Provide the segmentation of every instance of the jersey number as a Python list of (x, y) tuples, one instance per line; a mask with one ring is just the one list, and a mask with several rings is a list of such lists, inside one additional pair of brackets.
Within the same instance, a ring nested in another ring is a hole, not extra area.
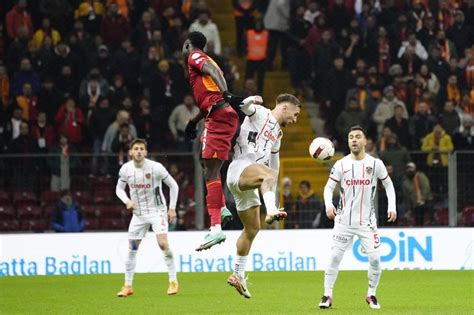
[(248, 138), (247, 139), (249, 143), (254, 143), (254, 144), (256, 143), (256, 139), (258, 134), (259, 133), (250, 131), (248, 135)]
[(375, 233), (373, 234), (374, 238), (374, 248), (378, 248), (380, 245), (380, 239), (378, 235), (378, 233)]

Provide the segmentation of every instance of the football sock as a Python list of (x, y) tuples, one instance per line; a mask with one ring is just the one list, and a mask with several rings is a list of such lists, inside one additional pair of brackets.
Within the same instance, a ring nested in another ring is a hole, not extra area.
[(207, 192), (206, 199), (208, 211), (210, 218), (210, 223), (211, 227), (217, 224), (221, 225), (221, 208), (226, 204), (222, 202), (224, 201), (223, 195), (221, 179), (206, 180)]
[(368, 256), (369, 261), (368, 276), (369, 284), (367, 296), (373, 295), (376, 296), (376, 290), (381, 276), (381, 272), (380, 257), (378, 253), (372, 253), (368, 254)]
[(177, 275), (175, 266), (174, 261), (173, 253), (170, 248), (166, 250), (162, 250), (163, 255), (164, 257), (165, 263), (167, 267), (169, 276), (169, 281), (177, 281)]
[(210, 227), (210, 230), (211, 234), (216, 234), (221, 232), (222, 231), (221, 224), (215, 224), (215, 225)]
[(136, 258), (137, 250), (133, 250), (129, 249), (128, 251), (128, 255), (126, 259), (125, 266), (125, 285), (128, 286), (132, 286), (134, 273), (136, 264)]
[(329, 264), (325, 272), (325, 278), (324, 283), (325, 291), (324, 295), (332, 297), (333, 293), (333, 288), (337, 278), (339, 265), (342, 259), (345, 251), (337, 247), (333, 247), (331, 251), (331, 255)]
[(263, 194), (264, 203), (268, 214), (276, 213), (277, 212), (276, 203), (276, 197), (274, 192), (272, 191), (268, 191)]
[(245, 274), (245, 267), (247, 259), (248, 256), (242, 256), (236, 255), (235, 257), (235, 261), (234, 274), (242, 278), (244, 278)]

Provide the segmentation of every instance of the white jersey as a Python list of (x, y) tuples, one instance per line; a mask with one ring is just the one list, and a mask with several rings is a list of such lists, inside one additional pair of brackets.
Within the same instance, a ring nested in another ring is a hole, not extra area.
[[(349, 154), (336, 162), (330, 172), (329, 179), (336, 183), (340, 183), (340, 200), (337, 208), (335, 222), (351, 226), (371, 226), (376, 227), (376, 222), (374, 200), (377, 188), (377, 183), (378, 179), (383, 181), (390, 177), (382, 161), (366, 154), (363, 160), (353, 160)], [(326, 205), (333, 200), (325, 200)]]
[[(133, 160), (126, 162), (121, 168), (119, 172), (118, 186), (122, 183), (128, 184), (130, 199), (135, 203), (136, 207), (133, 214), (142, 215), (160, 212), (167, 212), (167, 207), (166, 200), (162, 191), (162, 181), (171, 176), (162, 164), (148, 159), (145, 159), (142, 167), (139, 168), (135, 167)], [(124, 203), (127, 201), (121, 198)]]
[(255, 112), (252, 114), (247, 116), (241, 126), (240, 132), (234, 147), (234, 160), (240, 159), (244, 159), (269, 166), (270, 157), (272, 152), (275, 153), (279, 152), (282, 135), (282, 131), (277, 121), (270, 110), (260, 105), (255, 105)]

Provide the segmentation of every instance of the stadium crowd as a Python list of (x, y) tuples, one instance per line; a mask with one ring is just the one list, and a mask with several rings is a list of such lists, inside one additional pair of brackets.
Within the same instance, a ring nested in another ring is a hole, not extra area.
[[(91, 178), (115, 176), (119, 166), (126, 160), (127, 143), (135, 136), (147, 139), (152, 152), (190, 151), (190, 143), (184, 139), (185, 124), (197, 111), (190, 93), (181, 47), (189, 31), (202, 31), (209, 40), (205, 50), (220, 65), (231, 91), (238, 74), (227, 47), (222, 46), (218, 29), (204, 0), (65, 0), (13, 1), (5, 0), (0, 5), (0, 75), (0, 153), (23, 154), (54, 153), (57, 157), (39, 160), (18, 158), (8, 165), (3, 158), (0, 165), (3, 174), (0, 188), (19, 192), (34, 190), (33, 173), (47, 172), (49, 190), (57, 192), (71, 188), (69, 173), (74, 174), (80, 161), (68, 157), (74, 152), (91, 153), (94, 157), (79, 171)], [(294, 90), (301, 95), (309, 95), (317, 102), (328, 133), (344, 151), (344, 139), (350, 126), (358, 124), (367, 128), (370, 136), (368, 151), (380, 157), (390, 168), (398, 192), (406, 191), (417, 208), (422, 200), (418, 179), (411, 185), (405, 183), (411, 161), (428, 174), (427, 181), (447, 183), (447, 151), (474, 149), (474, 2), (459, 0), (324, 0), (268, 1), (233, 0), (237, 39), (236, 54), (247, 59), (246, 80), (240, 94), (247, 96), (263, 91), (265, 72), (280, 69), (288, 70)], [(432, 187), (434, 194), (446, 199), (447, 184)], [(419, 150), (430, 153), (417, 160), (406, 150)], [(303, 199), (311, 191), (307, 183), (302, 183)], [(278, 47), (281, 53), (281, 65), (274, 64)], [(189, 182), (188, 172), (184, 169), (183, 182)], [(104, 159), (101, 153), (112, 154)], [(252, 78), (257, 72), (257, 84)]]

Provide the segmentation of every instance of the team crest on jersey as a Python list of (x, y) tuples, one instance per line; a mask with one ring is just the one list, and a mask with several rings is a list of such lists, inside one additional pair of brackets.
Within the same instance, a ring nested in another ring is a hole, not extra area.
[(151, 174), (150, 173), (146, 173), (145, 176), (146, 179), (151, 179)]
[(366, 169), (365, 169), (367, 174), (369, 175), (373, 174), (372, 173), (373, 168), (371, 167), (366, 167)]

